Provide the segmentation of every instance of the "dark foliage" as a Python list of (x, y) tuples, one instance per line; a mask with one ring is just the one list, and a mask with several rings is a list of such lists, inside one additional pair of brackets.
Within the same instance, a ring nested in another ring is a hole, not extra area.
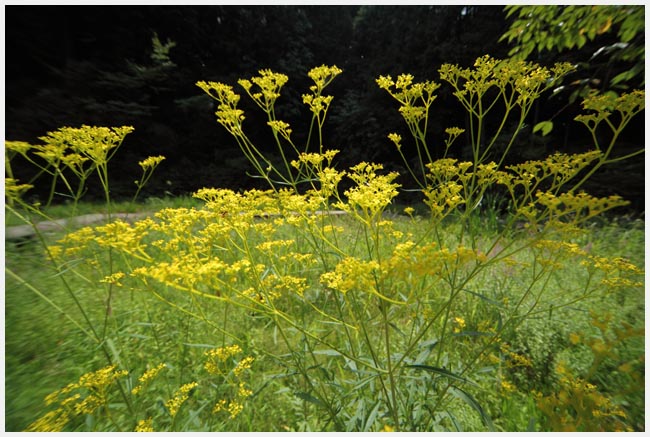
[[(305, 72), (320, 64), (336, 64), (345, 71), (328, 90), (335, 97), (326, 131), (327, 147), (342, 149), (338, 164), (345, 167), (361, 160), (382, 162), (391, 170), (403, 170), (386, 136), (390, 132), (406, 133), (394, 103), (373, 81), (382, 74), (412, 73), (417, 80), (438, 80), (437, 70), (443, 62), (470, 66), (477, 57), (488, 53), (497, 58), (507, 57), (508, 45), (497, 42), (508, 26), (502, 6), (73, 6), (6, 6), (6, 138), (37, 143), (39, 137), (62, 126), (97, 125), (112, 126), (131, 125), (136, 128), (111, 166), (115, 196), (129, 195), (139, 174), (138, 159), (159, 154), (167, 156), (144, 195), (186, 194), (204, 186), (250, 188), (257, 180), (241, 176), (250, 169), (231, 138), (216, 122), (212, 101), (194, 85), (197, 80), (213, 80), (235, 84), (237, 79), (255, 75), (259, 69), (270, 68), (290, 76), (277, 107), (279, 117), (293, 124), (297, 140), (310, 117), (300, 97), (310, 84)], [(520, 146), (520, 158), (537, 157), (554, 150), (581, 151), (589, 142), (588, 132), (571, 121), (579, 109), (578, 101), (568, 106), (558, 98), (540, 102), (531, 124), (560, 112), (552, 138), (539, 138), (531, 133)], [(430, 133), (432, 147), (442, 143), (444, 128), (465, 123), (464, 112), (443, 85), (433, 109)], [(643, 164), (621, 170), (628, 178), (618, 186), (626, 197), (643, 197)], [(251, 137), (263, 145), (269, 136), (257, 110), (243, 98), (242, 105), (247, 112), (246, 128)], [(155, 33), (163, 44), (168, 40), (174, 42), (168, 63), (152, 57), (152, 38)], [(624, 141), (631, 143), (643, 140), (637, 125)], [(595, 47), (591, 46), (576, 54), (564, 53), (562, 58), (570, 60)], [(550, 54), (539, 62), (554, 62)], [(608, 184), (601, 184), (599, 188), (606, 195)]]

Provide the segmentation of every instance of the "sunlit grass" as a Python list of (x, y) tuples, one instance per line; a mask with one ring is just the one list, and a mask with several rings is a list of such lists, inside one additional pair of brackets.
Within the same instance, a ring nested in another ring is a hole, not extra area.
[[(261, 313), (233, 310), (218, 302), (202, 302), (202, 310), (214, 324), (210, 327), (178, 311), (170, 311), (169, 305), (143, 291), (117, 288), (111, 300), (110, 337), (112, 358), (122, 368), (129, 369), (137, 375), (147, 363), (162, 362), (174, 363), (167, 374), (167, 397), (179, 383), (189, 381), (200, 368), (204, 352), (212, 347), (236, 343), (245, 348), (273, 351), (270, 355), (257, 357), (255, 370), (255, 394), (237, 422), (224, 429), (214, 422), (211, 429), (264, 430), (327, 430), (332, 425), (319, 415), (314, 404), (295, 395), (307, 392), (300, 379), (285, 370), (281, 360), (273, 359), (291, 352), (279, 338), (280, 334)], [(80, 333), (72, 323), (31, 291), (11, 278), (6, 278), (6, 357), (7, 430), (22, 430), (42, 413), (42, 398), (92, 368), (98, 368), (104, 361), (98, 345)], [(546, 326), (547, 314), (537, 314), (518, 327), (508, 339), (512, 347), (530, 357), (537, 372), (552, 363), (543, 362), (549, 354), (571, 358), (576, 352), (569, 349), (566, 339), (570, 333), (590, 330), (588, 309), (614, 311), (622, 318), (636, 325), (643, 324), (643, 296), (622, 294), (594, 300), (586, 306), (565, 308), (564, 322)], [(48, 267), (38, 246), (29, 244), (18, 247), (7, 244), (6, 265), (43, 292), (67, 314), (77, 315), (74, 305), (53, 269)], [(602, 222), (580, 238), (580, 244), (611, 256), (625, 256), (638, 265), (643, 265), (643, 227), (637, 222), (630, 223)], [(484, 401), (498, 428), (524, 430), (529, 426), (530, 414), (535, 414), (534, 402), (525, 389), (512, 395), (528, 403), (530, 411), (526, 414), (488, 390), (476, 392), (477, 400)], [(471, 292), (496, 301), (518, 296), (516, 276), (511, 279), (488, 272), (473, 282)], [(105, 317), (106, 292), (74, 275), (69, 283), (86, 308), (93, 321), (100, 327)], [(347, 252), (359, 251), (359, 228), (348, 216), (334, 217), (333, 224), (341, 227), (339, 242)], [(410, 218), (394, 214), (392, 218), (396, 230), (422, 236), (426, 233), (426, 217)], [(300, 313), (300, 305), (284, 302), (291, 306), (295, 319), (308, 331), (333, 337), (333, 331)], [(566, 289), (585, 280), (578, 266), (566, 265), (555, 279)], [(453, 405), (466, 430), (483, 429), (480, 421), (466, 405), (454, 401)], [(197, 307), (192, 298), (161, 288), (159, 296), (188, 311), (196, 311)], [(465, 314), (489, 316), (490, 306), (478, 305), (468, 294), (458, 302)], [(320, 372), (341, 373), (336, 360), (324, 354)], [(514, 369), (510, 380), (524, 384), (526, 369)], [(458, 233), (458, 224), (451, 218), (447, 225), (450, 240)], [(319, 301), (322, 309), (334, 312), (334, 304), (323, 296)], [(498, 230), (486, 224), (483, 228), (485, 240), (490, 240)], [(224, 335), (220, 327), (239, 336), (238, 341)], [(403, 320), (394, 332), (404, 331), (409, 321)], [(412, 377), (424, 384), (428, 377), (412, 373)], [(468, 338), (459, 337), (458, 352), (462, 350)], [(208, 404), (194, 404), (192, 398), (188, 404), (195, 408), (209, 408)], [(552, 284), (547, 291), (547, 298), (554, 299)], [(538, 383), (549, 376), (537, 374)], [(301, 334), (288, 332), (299, 341)], [(347, 369), (342, 374), (357, 378)], [(388, 255), (390, 246), (381, 249)]]

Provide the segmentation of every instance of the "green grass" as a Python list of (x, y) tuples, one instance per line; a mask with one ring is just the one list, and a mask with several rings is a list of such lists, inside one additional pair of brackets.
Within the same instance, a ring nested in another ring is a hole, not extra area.
[[(249, 311), (228, 310), (219, 302), (202, 301), (201, 307), (214, 323), (207, 326), (142, 291), (116, 287), (111, 298), (111, 317), (105, 318), (106, 290), (69, 271), (65, 275), (69, 288), (63, 287), (60, 275), (44, 261), (42, 249), (33, 243), (18, 246), (7, 242), (5, 257), (7, 268), (18, 274), (77, 321), (83, 320), (72, 296), (81, 302), (96, 329), (107, 329), (106, 349), (112, 360), (133, 375), (130, 382), (133, 386), (147, 364), (168, 363), (168, 369), (159, 387), (159, 399), (168, 399), (179, 385), (200, 375), (206, 349), (234, 342), (220, 331), (224, 322), (239, 336), (243, 349), (274, 351), (268, 355), (257, 355), (251, 384), (256, 392), (236, 422), (220, 424), (219, 420), (201, 424), (190, 419), (181, 428), (203, 430), (198, 426), (210, 426), (212, 430), (261, 431), (315, 431), (331, 429), (332, 425), (309, 398), (295, 395), (308, 392), (303, 382), (276, 358), (288, 353), (280, 338), (282, 334), (264, 317)], [(21, 431), (43, 413), (43, 397), (75, 380), (82, 374), (103, 367), (106, 361), (102, 348), (82, 333), (62, 314), (26, 286), (7, 275), (5, 282), (6, 359), (5, 410), (6, 431)], [(488, 370), (474, 395), (492, 418), (498, 430), (523, 431), (539, 425), (541, 416), (526, 384), (535, 384), (538, 389), (550, 390), (555, 383), (552, 367), (559, 357), (578, 364), (589, 360), (584, 349), (571, 347), (566, 338), (572, 333), (590, 330), (588, 310), (613, 312), (618, 319), (639, 327), (644, 325), (644, 296), (623, 292), (561, 309), (563, 323), (548, 323), (549, 314), (538, 314), (508, 334), (512, 350), (527, 355), (534, 362), (531, 369), (513, 369), (510, 379), (520, 384), (521, 391), (502, 397), (493, 388), (493, 375)], [(603, 256), (624, 256), (640, 267), (644, 264), (644, 231), (642, 222), (600, 221), (579, 238), (577, 244)], [(498, 277), (486, 273), (473, 282), (471, 291), (494, 299), (517, 295), (517, 277)], [(362, 396), (367, 385), (345, 398), (346, 410), (358, 413), (341, 418), (354, 429), (363, 429), (363, 417), (368, 417), (372, 408)], [(579, 266), (567, 265), (552, 279), (544, 299), (554, 299), (555, 288), (578, 286), (584, 278)], [(458, 399), (448, 405), (465, 431), (485, 429), (475, 411)], [(190, 207), (199, 204), (192, 199), (178, 199), (171, 202), (151, 200), (124, 212), (148, 211), (171, 207)], [(320, 372), (316, 379), (338, 374), (363, 381), (362, 376), (351, 373), (323, 355), (320, 366), (308, 372)], [(197, 302), (190, 297), (162, 287), (160, 295), (187, 311), (197, 311)], [(625, 399), (637, 428), (644, 424), (643, 393), (637, 393)], [(339, 236), (342, 244), (356, 244), (359, 240), (354, 224), (349, 217), (339, 217), (334, 220), (346, 230)], [(425, 219), (415, 222), (393, 213), (395, 228), (404, 232), (423, 233)], [(468, 295), (459, 300), (459, 308), (467, 313), (489, 311), (491, 305), (479, 305)], [(643, 342), (631, 342), (621, 354), (620, 360), (631, 359), (644, 353)], [(412, 373), (414, 393), (424, 390), (433, 380), (430, 374)], [(198, 396), (187, 401), (191, 412), (211, 407), (208, 401)], [(301, 323), (325, 335), (338, 336), (331, 328), (314, 325), (314, 320), (304, 319)], [(488, 240), (497, 234), (496, 221), (491, 218), (479, 237)], [(618, 381), (616, 373), (599, 375), (605, 392)], [(471, 339), (459, 337), (457, 352), (471, 346)], [(81, 204), (79, 210), (89, 214), (98, 210), (96, 205)], [(65, 206), (47, 211), (56, 217), (65, 217)], [(449, 238), (457, 235), (456, 222), (448, 222)], [(103, 272), (78, 268), (86, 274), (101, 279)], [(442, 419), (438, 422), (454, 430), (452, 419)], [(299, 341), (300, 333), (289, 330), (283, 335), (292, 335)], [(322, 307), (333, 304), (322, 296)], [(160, 413), (160, 407), (151, 407), (154, 415)], [(129, 206), (116, 203), (115, 211)], [(124, 266), (116, 259), (116, 271)]]

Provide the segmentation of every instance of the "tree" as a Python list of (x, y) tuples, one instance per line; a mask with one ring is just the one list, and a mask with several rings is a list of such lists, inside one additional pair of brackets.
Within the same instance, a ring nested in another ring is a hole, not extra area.
[[(506, 6), (507, 17), (517, 16), (500, 39), (514, 44), (508, 55), (520, 59), (527, 59), (536, 52), (540, 56), (545, 52), (563, 53), (569, 50), (580, 50), (590, 42), (596, 43), (595, 50), (590, 50), (590, 58), (581, 62), (580, 66), (590, 77), (580, 81), (579, 85), (596, 84), (602, 89), (625, 90), (633, 86), (642, 86), (644, 82), (645, 43), (644, 38), (644, 5), (627, 5), (557, 6)], [(598, 77), (599, 81), (595, 82), (594, 77)]]

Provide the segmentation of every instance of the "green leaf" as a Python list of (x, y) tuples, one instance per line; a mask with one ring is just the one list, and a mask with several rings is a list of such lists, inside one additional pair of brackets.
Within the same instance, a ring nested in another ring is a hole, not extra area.
[(537, 431), (535, 429), (536, 420), (535, 417), (531, 417), (528, 424), (526, 432), (533, 432)]
[(374, 424), (377, 418), (380, 406), (381, 406), (381, 402), (377, 400), (377, 402), (366, 419), (364, 427), (363, 432), (370, 432), (373, 424)]
[(125, 368), (122, 363), (120, 355), (120, 353), (117, 349), (113, 341), (109, 338), (107, 340), (106, 338), (106, 343), (112, 354), (113, 354), (114, 360), (119, 367), (120, 368)]
[(456, 432), (463, 432), (463, 428), (452, 413), (448, 411), (445, 411), (445, 414), (450, 420), (454, 426)]
[[(488, 303), (496, 306), (500, 308), (502, 307), (502, 303), (489, 298), (477, 292), (472, 291), (467, 289), (462, 289), (462, 291), (469, 293), (483, 300)], [(535, 132), (535, 129), (532, 131)]]
[(183, 343), (185, 342), (181, 343), (185, 346), (189, 347), (202, 348), (206, 348), (210, 349), (216, 347), (212, 344), (208, 344), (194, 343)]
[(331, 349), (327, 349), (325, 350), (314, 350), (313, 353), (315, 355), (322, 355), (335, 356), (339, 356), (342, 354), (341, 353), (335, 350)]
[(551, 121), (543, 121), (541, 122), (536, 124), (533, 129), (533, 133), (534, 133), (541, 130), (542, 136), (546, 136), (547, 135), (552, 131), (553, 127), (553, 122)]
[(479, 413), (484, 423), (490, 431), (494, 432), (496, 431), (490, 417), (487, 415), (481, 406), (471, 395), (464, 391), (456, 387), (450, 387), (450, 393), (459, 399), (464, 401), (472, 408)]
[(322, 401), (316, 398), (310, 394), (305, 392), (295, 392), (294, 395), (299, 398), (311, 403), (312, 403), (321, 407), (324, 407), (325, 405)]
[(479, 387), (478, 384), (468, 379), (455, 374), (445, 369), (437, 367), (425, 365), (417, 364), (413, 364), (411, 365), (407, 365), (404, 367), (409, 368), (423, 370), (443, 376), (454, 380), (472, 385)]
[(613, 84), (613, 85), (628, 81), (633, 78), (635, 77), (638, 72), (637, 69), (633, 68), (629, 70), (627, 70), (617, 75), (611, 80), (611, 84)]

